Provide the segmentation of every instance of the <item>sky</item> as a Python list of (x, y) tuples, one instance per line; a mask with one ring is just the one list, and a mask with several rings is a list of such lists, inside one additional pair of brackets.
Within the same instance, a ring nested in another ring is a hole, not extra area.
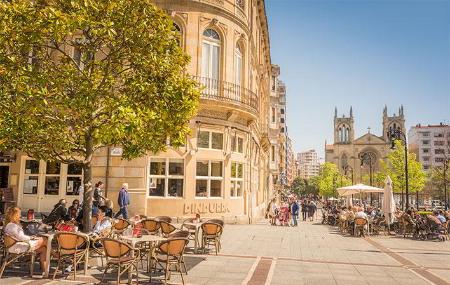
[(425, 124), (450, 123), (450, 0), (425, 0), (419, 1), (397, 0), (336, 0), (332, 1), (316, 0), (266, 0), (266, 11), (268, 16), (272, 64), (280, 65), (281, 71), (280, 79), (285, 82), (287, 90), (287, 115), (288, 133), (292, 139), (295, 152), (316, 149), (323, 159), (325, 140), (332, 144), (334, 108), (338, 108), (338, 115), (348, 115), (352, 105), (355, 121), (355, 138), (365, 134), (370, 126), (372, 134), (381, 135), (383, 106), (387, 105), (389, 115), (398, 114), (398, 109), (403, 103), (407, 130), (418, 123)]

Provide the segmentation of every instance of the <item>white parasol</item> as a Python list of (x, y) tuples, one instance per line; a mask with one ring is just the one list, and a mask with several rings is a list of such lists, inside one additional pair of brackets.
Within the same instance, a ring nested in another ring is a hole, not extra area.
[(394, 200), (392, 186), (392, 182), (391, 178), (387, 175), (385, 182), (384, 194), (383, 205), (383, 211), (385, 215), (386, 219), (386, 221), (388, 225), (392, 223), (394, 219), (394, 217), (393, 213), (395, 213), (396, 209), (395, 201)]
[(355, 184), (357, 185), (353, 185), (339, 188), (337, 190), (340, 196), (350, 196), (354, 194), (371, 193), (383, 193), (384, 189), (379, 188), (362, 184)]

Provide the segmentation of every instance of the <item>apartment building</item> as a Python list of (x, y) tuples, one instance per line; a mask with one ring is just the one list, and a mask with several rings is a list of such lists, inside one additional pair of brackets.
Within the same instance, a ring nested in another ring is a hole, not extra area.
[(313, 149), (307, 151), (298, 153), (297, 155), (298, 167), (298, 175), (303, 179), (308, 179), (319, 174), (320, 164), (317, 152)]

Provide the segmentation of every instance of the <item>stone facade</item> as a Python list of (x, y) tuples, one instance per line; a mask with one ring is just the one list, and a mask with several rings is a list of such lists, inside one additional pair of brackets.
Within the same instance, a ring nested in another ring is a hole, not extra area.
[[(106, 184), (105, 195), (116, 203), (121, 183), (128, 182), (131, 199), (130, 214), (140, 213), (149, 216), (193, 217), (198, 212), (201, 216), (223, 218), (227, 222), (247, 223), (263, 216), (267, 201), (271, 196), (272, 182), (269, 178), (269, 163), (270, 145), (268, 132), (270, 83), (272, 68), (264, 0), (230, 1), (206, 0), (154, 0), (155, 4), (171, 16), (175, 27), (180, 33), (179, 43), (191, 59), (188, 70), (203, 88), (197, 116), (190, 121), (191, 132), (184, 147), (173, 149), (169, 146), (167, 152), (150, 154), (130, 161), (122, 160), (120, 147), (102, 149), (96, 153), (92, 163), (94, 181), (102, 181)], [(48, 174), (51, 164), (44, 161), (35, 161), (18, 152), (13, 162), (0, 163), (8, 167), (8, 187), (13, 188), (18, 205), (25, 209), (32, 208), (36, 211), (48, 212), (60, 198), (65, 198), (70, 202), (79, 197), (76, 190), (81, 181), (68, 165), (60, 165), (54, 173)], [(50, 194), (47, 188), (53, 187)]]

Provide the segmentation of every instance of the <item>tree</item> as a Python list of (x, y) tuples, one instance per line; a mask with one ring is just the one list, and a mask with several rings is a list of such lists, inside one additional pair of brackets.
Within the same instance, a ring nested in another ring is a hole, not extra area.
[(322, 164), (320, 168), (319, 174), (316, 182), (321, 196), (329, 197), (331, 196), (336, 197), (337, 193), (336, 189), (340, 187), (346, 186), (351, 184), (351, 181), (345, 176), (340, 173), (336, 165), (327, 161), (326, 163)]
[(445, 192), (443, 191), (450, 189), (449, 169), (450, 163), (450, 159), (446, 158), (442, 164), (441, 166), (436, 166), (431, 169), (428, 173), (428, 175), (427, 179), (430, 186), (436, 190), (437, 195), (439, 199), (444, 200), (445, 196)]
[[(383, 174), (387, 176), (388, 174), (391, 178), (393, 183), (393, 192), (400, 192), (405, 189), (405, 154), (404, 145), (401, 140), (395, 140), (395, 150), (391, 151), (387, 156), (387, 161), (381, 161), (381, 165), (383, 170)], [(414, 193), (418, 191), (422, 191), (425, 185), (425, 180), (426, 176), (423, 170), (420, 162), (416, 161), (416, 155), (413, 153), (408, 153), (408, 175), (409, 189), (410, 193)]]
[(301, 178), (302, 177), (297, 176), (294, 180), (291, 186), (291, 190), (295, 193), (300, 196), (304, 194), (306, 189), (306, 184), (307, 186), (305, 179)]
[(84, 222), (89, 230), (92, 204), (92, 179), (91, 162), (95, 151), (107, 146), (122, 146), (124, 159), (132, 159), (149, 152), (157, 152), (165, 149), (168, 137), (173, 147), (182, 146), (189, 131), (189, 120), (195, 114), (198, 104), (199, 93), (196, 82), (185, 72), (189, 59), (178, 45), (176, 32), (169, 16), (152, 4), (150, 0), (70, 0), (17, 0), (12, 1), (0, 1), (0, 86), (0, 148), (21, 151), (37, 159), (51, 160), (66, 163), (78, 163), (82, 165), (84, 181)]

